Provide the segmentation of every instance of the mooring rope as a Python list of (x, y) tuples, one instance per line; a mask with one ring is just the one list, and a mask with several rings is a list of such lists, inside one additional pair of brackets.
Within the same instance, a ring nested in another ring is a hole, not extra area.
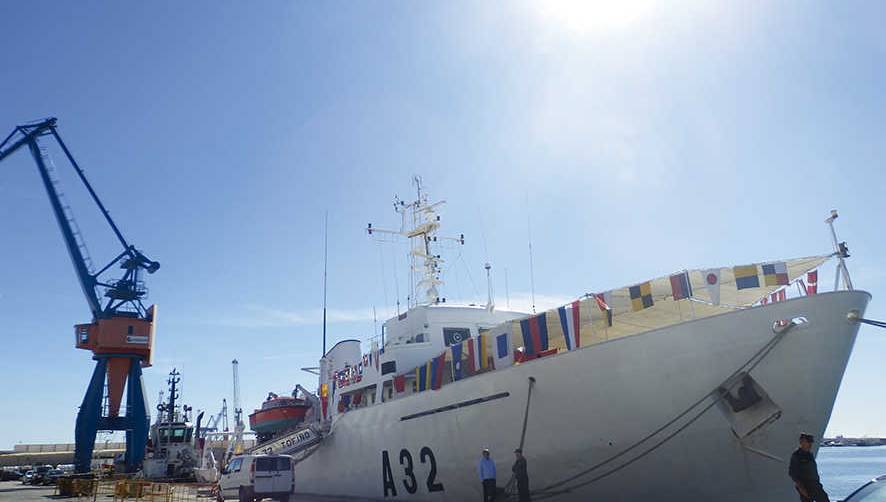
[[(524, 445), (527, 427), (533, 387), (536, 381), (534, 377), (530, 376), (527, 381), (529, 381), (527, 398), (525, 407), (519, 448), (522, 450)], [(514, 491), (516, 486), (516, 479), (513, 473), (505, 485), (504, 490), (506, 499), (514, 495)]]
[[(724, 398), (724, 394), (717, 390), (732, 381), (727, 390), (731, 389), (738, 381), (736, 377), (743, 372), (748, 373), (763, 361), (790, 329), (798, 324), (792, 321), (782, 329), (769, 341), (749, 359), (728, 377), (716, 388), (696, 401), (682, 412), (666, 423), (620, 452), (576, 474), (551, 484), (539, 490), (533, 492), (534, 498), (540, 500), (566, 494), (576, 489), (593, 483), (611, 475), (625, 468), (650, 454), (676, 436), (695, 422)], [(569, 483), (586, 476), (637, 448), (682, 419), (713, 395), (714, 399), (685, 423), (648, 448), (629, 460), (592, 478), (568, 487), (560, 488)]]
[(532, 390), (535, 382), (535, 378), (531, 376), (527, 379), (529, 380), (528, 392), (524, 414), (521, 436), (519, 447), (522, 451), (524, 445), (529, 413), (532, 394)]
[(886, 328), (886, 322), (882, 321), (874, 320), (870, 319), (860, 318), (856, 320), (858, 321), (858, 322), (882, 328)]

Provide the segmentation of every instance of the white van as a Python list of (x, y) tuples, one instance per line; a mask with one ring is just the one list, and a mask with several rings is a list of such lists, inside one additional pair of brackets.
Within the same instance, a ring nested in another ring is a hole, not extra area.
[(235, 456), (222, 471), (218, 484), (220, 501), (230, 498), (236, 498), (241, 502), (252, 502), (261, 500), (265, 498), (271, 498), (284, 502), (289, 502), (290, 497), (294, 492), (294, 478), (292, 457), (287, 455), (250, 455)]

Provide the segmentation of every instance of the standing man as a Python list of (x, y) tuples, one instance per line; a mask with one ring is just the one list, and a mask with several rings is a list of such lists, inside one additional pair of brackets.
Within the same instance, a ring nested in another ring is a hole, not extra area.
[(483, 449), (481, 458), (477, 468), (479, 477), (481, 481), (483, 490), (483, 502), (493, 502), (495, 498), (496, 488), (496, 467), (494, 462), (490, 457), (490, 453), (488, 449)]
[(816, 463), (815, 458), (811, 451), (812, 446), (815, 438), (811, 434), (801, 433), (799, 439), (799, 447), (791, 456), (789, 471), (789, 475), (792, 479), (799, 494), (802, 502), (829, 502), (828, 496), (821, 485)]
[(513, 474), (516, 480), (518, 497), (518, 502), (530, 502), (530, 498), (529, 481), (527, 469), (527, 463), (525, 458), (522, 454), (522, 448), (518, 448), (514, 451), (516, 458), (516, 460), (512, 468)]

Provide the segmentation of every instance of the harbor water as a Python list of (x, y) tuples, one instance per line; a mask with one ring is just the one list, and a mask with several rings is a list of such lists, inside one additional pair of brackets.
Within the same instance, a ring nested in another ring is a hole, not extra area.
[(886, 474), (886, 446), (879, 446), (875, 447), (823, 447), (818, 450), (817, 461), (822, 482), (831, 499), (836, 500), (844, 498), (866, 482), (880, 475)]

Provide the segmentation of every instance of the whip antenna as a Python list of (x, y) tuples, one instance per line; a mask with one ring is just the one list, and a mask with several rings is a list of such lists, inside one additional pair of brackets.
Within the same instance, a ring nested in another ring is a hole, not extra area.
[(328, 209), (324, 216), (324, 256), (323, 279), (323, 309), (322, 332), (323, 342), (322, 353), (324, 357), (326, 353), (327, 329), (327, 273), (328, 251)]

